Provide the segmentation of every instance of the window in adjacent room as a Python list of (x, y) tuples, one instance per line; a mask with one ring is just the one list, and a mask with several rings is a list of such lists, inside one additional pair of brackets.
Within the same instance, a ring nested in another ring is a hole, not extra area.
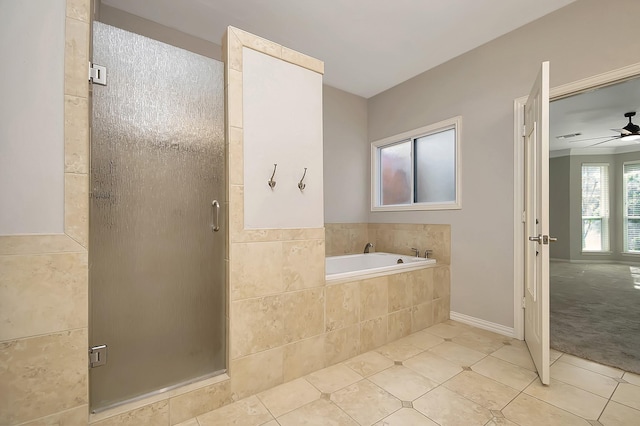
[(609, 252), (609, 193), (608, 164), (582, 164), (582, 252)]
[(378, 141), (372, 143), (372, 211), (379, 211), (461, 209), (459, 186), (460, 188), (459, 146), (461, 116)]
[(624, 252), (633, 253), (640, 253), (640, 162), (623, 163), (624, 215), (623, 225), (624, 231)]

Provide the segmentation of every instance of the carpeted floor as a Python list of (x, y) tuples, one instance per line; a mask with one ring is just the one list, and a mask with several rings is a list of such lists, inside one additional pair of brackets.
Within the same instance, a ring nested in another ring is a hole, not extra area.
[(550, 313), (551, 347), (560, 351), (636, 373), (640, 373), (640, 267), (614, 264), (587, 264), (551, 262), (550, 269)]

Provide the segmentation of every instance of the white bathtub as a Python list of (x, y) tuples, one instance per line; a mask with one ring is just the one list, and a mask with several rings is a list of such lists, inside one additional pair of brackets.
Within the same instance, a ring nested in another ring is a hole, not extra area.
[[(371, 278), (403, 272), (407, 272), (428, 267), (435, 266), (437, 260), (388, 253), (377, 252), (375, 253), (350, 255), (326, 257), (326, 280), (328, 284), (333, 283)], [(400, 259), (402, 262), (398, 263)]]

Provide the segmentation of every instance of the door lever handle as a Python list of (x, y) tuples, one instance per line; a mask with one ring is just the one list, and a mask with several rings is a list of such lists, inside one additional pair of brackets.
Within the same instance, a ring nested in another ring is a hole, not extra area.
[(529, 241), (536, 242), (539, 244), (543, 243), (542, 242), (542, 235), (537, 235), (539, 236), (529, 236), (528, 239)]
[(220, 204), (217, 200), (213, 200), (212, 203), (213, 213), (212, 211), (213, 216), (213, 220), (212, 223), (211, 228), (213, 232), (216, 232), (220, 230), (219, 221)]

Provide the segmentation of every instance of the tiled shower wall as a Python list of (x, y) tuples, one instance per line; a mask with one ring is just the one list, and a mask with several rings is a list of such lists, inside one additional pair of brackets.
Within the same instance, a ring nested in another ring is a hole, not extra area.
[(449, 265), (451, 260), (451, 230), (449, 225), (414, 224), (362, 223), (325, 223), (327, 256), (336, 256), (340, 255), (362, 253), (367, 242), (374, 244), (375, 251), (409, 255), (413, 253), (411, 248), (420, 249), (422, 257), (425, 250), (432, 250), (430, 257), (435, 258), (439, 264)]
[(89, 132), (87, 67), (89, 55), (90, 0), (67, 0), (65, 24), (64, 122), (64, 233), (58, 235), (0, 236), (0, 349), (0, 425), (28, 424), (58, 424), (81, 425), (88, 421), (88, 372), (87, 368), (88, 326), (88, 266), (87, 262), (88, 236), (88, 166)]

